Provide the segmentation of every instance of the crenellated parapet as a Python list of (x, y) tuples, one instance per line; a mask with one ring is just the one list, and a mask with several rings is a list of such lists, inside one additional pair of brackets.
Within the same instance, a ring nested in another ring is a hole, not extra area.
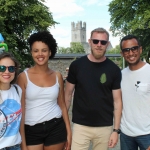
[(84, 21), (82, 25), (82, 21), (78, 21), (77, 23), (71, 22), (71, 28), (72, 32), (74, 30), (86, 30), (86, 21), (85, 23)]

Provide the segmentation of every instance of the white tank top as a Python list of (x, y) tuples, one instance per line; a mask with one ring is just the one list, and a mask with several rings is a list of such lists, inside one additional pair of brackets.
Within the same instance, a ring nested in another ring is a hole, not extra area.
[(40, 87), (36, 85), (30, 81), (28, 75), (26, 71), (24, 71), (26, 75), (27, 80), (27, 84), (25, 96), (25, 104), (26, 102), (25, 109), (25, 124), (33, 126), (33, 125), (47, 121), (48, 121), (54, 118), (59, 118), (62, 116), (62, 112), (57, 102), (58, 95), (59, 91), (59, 87), (58, 78), (56, 75), (56, 82), (53, 86), (49, 87)]

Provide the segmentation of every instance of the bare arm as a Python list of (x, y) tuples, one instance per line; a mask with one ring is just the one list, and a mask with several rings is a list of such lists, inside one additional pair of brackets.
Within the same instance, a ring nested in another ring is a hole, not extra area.
[(26, 80), (25, 73), (21, 73), (18, 77), (17, 82), (17, 84), (21, 87), (22, 91), (21, 105), (22, 109), (22, 116), (20, 128), (20, 132), (22, 140), (21, 147), (22, 150), (26, 150), (27, 149), (25, 137), (24, 124), (25, 126), (25, 90)]
[(118, 90), (113, 90), (114, 105), (114, 127), (115, 129), (119, 129), (120, 128), (120, 124), (122, 111), (122, 103), (121, 94), (121, 90), (120, 89)]
[(67, 109), (68, 111), (69, 109), (71, 104), (73, 92), (75, 87), (75, 85), (68, 82), (68, 81), (66, 82), (65, 93), (65, 101)]
[(62, 111), (62, 115), (65, 123), (66, 124), (67, 134), (67, 139), (66, 150), (70, 150), (71, 144), (71, 137), (72, 139), (71, 130), (70, 123), (67, 110), (64, 97), (64, 87), (62, 75), (59, 73), (57, 73), (57, 75), (59, 79), (59, 84), (60, 86), (58, 98), (58, 104), (60, 107)]
[[(122, 102), (121, 95), (121, 91), (119, 88), (118, 90), (114, 90), (112, 91), (113, 95), (114, 103), (114, 129), (119, 129), (120, 127), (121, 116), (122, 110)], [(110, 137), (109, 143), (109, 147), (113, 147), (117, 144), (118, 140), (118, 134), (117, 132), (113, 132)]]

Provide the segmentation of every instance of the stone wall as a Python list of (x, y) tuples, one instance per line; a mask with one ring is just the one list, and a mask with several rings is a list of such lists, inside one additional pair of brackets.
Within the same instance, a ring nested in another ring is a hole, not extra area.
[[(52, 59), (49, 60), (49, 68), (53, 69), (51, 70), (59, 71), (62, 75), (63, 77), (67, 75), (66, 68), (70, 66), (71, 62), (74, 61), (74, 60), (86, 55), (88, 54), (84, 54), (84, 53), (82, 54), (56, 54), (56, 56)], [(119, 54), (106, 54), (105, 56), (109, 58), (110, 57), (121, 57), (121, 55)]]
[(52, 70), (59, 71), (61, 73), (63, 77), (67, 75), (66, 68), (69, 67), (72, 61), (76, 59), (71, 58), (73, 59), (55, 59), (49, 60), (49, 66)]

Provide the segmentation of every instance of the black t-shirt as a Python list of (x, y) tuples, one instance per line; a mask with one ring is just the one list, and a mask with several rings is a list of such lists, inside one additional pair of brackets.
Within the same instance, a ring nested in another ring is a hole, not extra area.
[(72, 121), (75, 123), (88, 126), (108, 126), (113, 125), (113, 112), (114, 108), (113, 103), (113, 99), (112, 90), (119, 89), (120, 89), (121, 75), (121, 71), (119, 67), (110, 60), (106, 58), (106, 60), (102, 62), (98, 63), (99, 62), (92, 62), (86, 57), (88, 56), (84, 56), (79, 59), (72, 62), (69, 68), (69, 73), (67, 79), (67, 81), (73, 84), (75, 84), (75, 88), (73, 104), (72, 117)]

